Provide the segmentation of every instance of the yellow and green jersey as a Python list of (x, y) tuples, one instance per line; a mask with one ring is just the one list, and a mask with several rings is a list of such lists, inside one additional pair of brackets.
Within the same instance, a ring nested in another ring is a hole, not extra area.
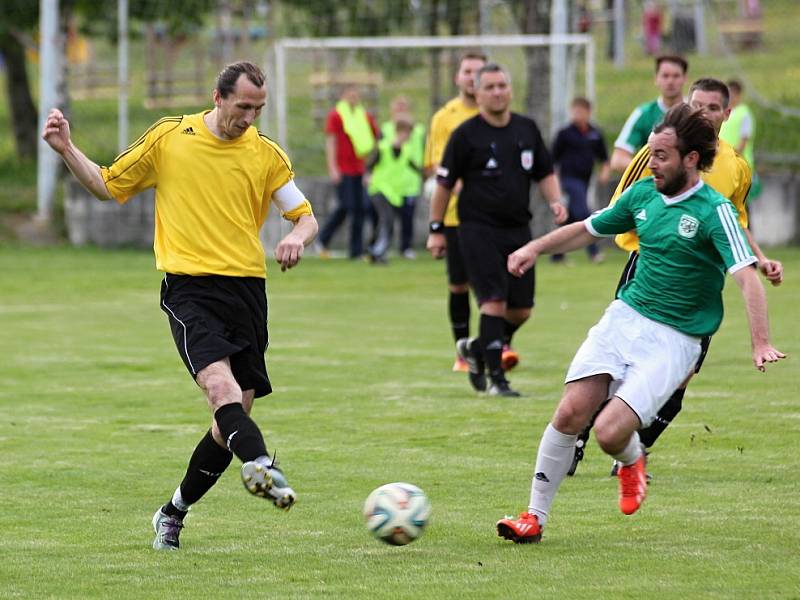
[[(745, 159), (740, 155), (726, 142), (720, 139), (713, 164), (708, 171), (700, 173), (701, 179), (730, 201), (737, 210), (739, 223), (743, 229), (748, 227), (748, 217), (746, 201), (751, 184), (751, 170)], [(634, 183), (652, 175), (648, 165), (650, 154), (649, 148), (646, 144), (635, 156), (625, 171), (613, 195), (609, 205), (613, 205), (617, 198)], [(616, 236), (615, 243), (621, 248), (628, 251), (638, 250), (639, 246), (637, 234), (632, 231)]]
[[(441, 162), (448, 141), (452, 132), (466, 120), (478, 114), (479, 109), (466, 106), (459, 96), (448, 102), (438, 111), (432, 117), (425, 149), (423, 166), (428, 169)], [(443, 221), (446, 226), (458, 226), (459, 222), (457, 214), (457, 199), (456, 195), (451, 195)]]
[(690, 189), (675, 197), (667, 197), (657, 191), (653, 179), (649, 177), (636, 183), (626, 190), (613, 205), (588, 218), (584, 223), (592, 235), (606, 238), (635, 228), (639, 237), (639, 256), (634, 277), (619, 290), (618, 297), (645, 317), (672, 327), (690, 336), (701, 337), (712, 335), (718, 328), (723, 316), (722, 292), (726, 270), (732, 273), (757, 262), (737, 221), (735, 208), (728, 200), (701, 180)]
[[(218, 139), (205, 125), (202, 112), (197, 114), (163, 118), (152, 126), (108, 167), (101, 167), (101, 174), (112, 197), (122, 204), (145, 188), (154, 187), (156, 196), (154, 248), (157, 268), (165, 272), (190, 275), (220, 275), (262, 278), (266, 276), (265, 255), (259, 232), (267, 216), (273, 193), (293, 179), (294, 174), (287, 156), (279, 146), (252, 127), (239, 137), (231, 140)], [(309, 203), (305, 200), (290, 209), (282, 216), (293, 221), (312, 212)]]

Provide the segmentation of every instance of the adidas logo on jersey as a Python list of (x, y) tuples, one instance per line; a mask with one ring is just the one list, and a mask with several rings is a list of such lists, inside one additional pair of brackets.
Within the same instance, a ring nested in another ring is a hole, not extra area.
[(196, 135), (192, 127), (188, 127), (181, 131), (182, 134), (192, 135)]
[(490, 158), (487, 162), (485, 166), (486, 169), (495, 169), (499, 166), (497, 162), (494, 158)]
[(639, 220), (643, 221), (647, 219), (646, 213), (646, 209), (642, 209), (639, 213), (636, 214), (634, 218), (637, 220)]

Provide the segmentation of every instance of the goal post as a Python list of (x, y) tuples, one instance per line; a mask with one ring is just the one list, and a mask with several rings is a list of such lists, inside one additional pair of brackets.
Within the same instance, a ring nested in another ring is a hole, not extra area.
[[(265, 57), (265, 64), (274, 64), (274, 100), (275, 132), (281, 147), (288, 148), (292, 145), (289, 130), (289, 84), (288, 79), (289, 53), (293, 50), (319, 51), (336, 50), (412, 50), (490, 48), (520, 48), (541, 47), (562, 48), (567, 52), (550, 52), (550, 123), (552, 129), (565, 123), (575, 77), (578, 55), (582, 50), (584, 66), (583, 94), (595, 102), (595, 49), (592, 37), (584, 34), (526, 35), (481, 35), (444, 37), (426, 36), (304, 38), (284, 38), (276, 41), (273, 48), (273, 57)], [(264, 114), (261, 123), (262, 129), (267, 129), (268, 115)]]

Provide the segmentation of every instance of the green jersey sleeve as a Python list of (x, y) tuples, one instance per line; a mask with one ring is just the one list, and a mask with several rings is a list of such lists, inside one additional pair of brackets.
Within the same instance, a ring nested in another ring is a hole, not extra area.
[(585, 227), (594, 237), (610, 237), (635, 229), (636, 225), (634, 218), (633, 206), (638, 196), (638, 186), (632, 186), (627, 189), (617, 200), (614, 204), (592, 215), (584, 220)]
[(711, 220), (711, 240), (724, 262), (728, 272), (732, 274), (744, 267), (756, 263), (757, 261), (738, 222), (735, 209), (731, 203), (727, 201), (716, 206), (714, 213), (716, 218)]

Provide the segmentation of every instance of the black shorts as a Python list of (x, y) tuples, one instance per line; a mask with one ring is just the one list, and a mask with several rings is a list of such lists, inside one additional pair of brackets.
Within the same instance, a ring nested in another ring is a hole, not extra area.
[(228, 357), (233, 374), (242, 390), (254, 389), (256, 398), (272, 392), (264, 357), (268, 344), (267, 319), (267, 304), (264, 278), (215, 276), (195, 276), (166, 274), (161, 286), (161, 309), (167, 314), (177, 349), (186, 367), (194, 378), (204, 367)]
[(489, 301), (505, 301), (509, 308), (531, 308), (534, 304), (535, 280), (535, 272), (533, 268), (518, 279), (507, 272), (507, 256), (531, 240), (529, 227), (501, 228), (472, 222), (459, 225), (459, 243), (470, 283), (479, 304)]
[[(618, 298), (621, 288), (635, 276), (639, 253), (633, 250), (630, 254), (622, 273), (615, 293), (615, 298)], [(695, 367), (694, 372), (698, 374), (706, 357), (710, 344), (711, 336), (706, 336), (701, 339), (701, 352)]]
[(462, 285), (468, 283), (468, 277), (459, 245), (458, 227), (451, 226), (447, 226), (443, 228), (447, 246), (446, 257), (446, 264), (449, 284), (454, 285)]

